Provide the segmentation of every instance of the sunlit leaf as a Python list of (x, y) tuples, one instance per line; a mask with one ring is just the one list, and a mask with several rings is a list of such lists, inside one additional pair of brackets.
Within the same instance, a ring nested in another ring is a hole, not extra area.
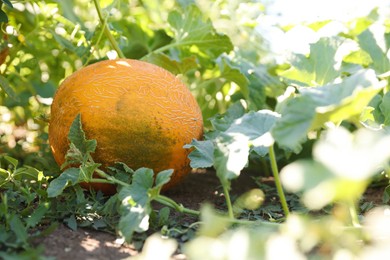
[(225, 79), (236, 83), (240, 88), (242, 94), (247, 98), (249, 97), (249, 91), (248, 87), (249, 81), (243, 72), (240, 71), (239, 67), (236, 67), (228, 61), (229, 60), (225, 57), (221, 57), (223, 58), (218, 58), (217, 63), (219, 67), (221, 73), (220, 77), (225, 78)]
[(283, 184), (286, 189), (292, 192), (299, 192), (303, 191), (303, 201), (310, 209), (319, 209), (332, 202), (339, 201), (349, 202), (357, 200), (365, 190), (371, 177), (379, 171), (386, 163), (390, 158), (390, 153), (387, 148), (390, 144), (390, 137), (381, 132), (364, 129), (359, 130), (353, 134), (343, 128), (336, 128), (327, 131), (325, 135), (315, 144), (313, 151), (313, 160), (299, 160), (292, 163), (283, 168), (281, 172), (281, 179)]
[(390, 70), (390, 60), (387, 54), (389, 50), (389, 46), (387, 44), (385, 37), (385, 28), (376, 27), (372, 27), (362, 32), (358, 37), (359, 44), (362, 50), (368, 53), (371, 58), (372, 62), (372, 67), (376, 70), (377, 74), (385, 73)]
[[(130, 186), (125, 186), (121, 188), (118, 197), (122, 203), (121, 211), (122, 210), (120, 221), (118, 225), (119, 231), (126, 239), (127, 241), (131, 241), (134, 232), (141, 232), (146, 231), (149, 227), (149, 215), (151, 211), (149, 192), (153, 185), (154, 179), (153, 170), (146, 168), (141, 168), (136, 170), (133, 177), (133, 181)], [(166, 174), (170, 172), (168, 171), (161, 177), (164, 177), (160, 184), (164, 182), (168, 176)]]
[(206, 204), (202, 206), (201, 211), (201, 216), (202, 224), (198, 232), (199, 235), (202, 236), (212, 237), (216, 237), (222, 233), (226, 228), (230, 226), (230, 223), (227, 217), (219, 214), (213, 209), (211, 205), (207, 204)]
[(383, 98), (379, 106), (380, 110), (382, 113), (384, 117), (384, 122), (382, 122), (386, 125), (390, 125), (390, 92), (387, 92), (383, 97)]
[(321, 87), (300, 89), (301, 94), (287, 101), (282, 110), (282, 117), (275, 123), (275, 127), (272, 130), (272, 135), (280, 146), (291, 150), (297, 152), (301, 149), (301, 145), (306, 139), (308, 131), (320, 129), (328, 121), (338, 124), (342, 121), (362, 113), (370, 101), (385, 85), (378, 80), (373, 70), (362, 70), (345, 79), (340, 83), (328, 84)]
[(361, 129), (352, 134), (343, 128), (337, 128), (327, 131), (326, 133), (316, 144), (313, 149), (313, 157), (328, 168), (337, 176), (350, 179), (363, 180), (369, 179), (374, 174), (385, 164), (390, 157), (390, 151), (388, 148), (390, 145), (390, 136), (384, 135), (382, 132), (365, 129)]
[(288, 101), (285, 105), (282, 111), (282, 115), (280, 119), (275, 123), (275, 125), (271, 131), (273, 136), (275, 140), (282, 148), (286, 148), (291, 150), (295, 152), (299, 152), (302, 148), (301, 145), (307, 138), (307, 134), (310, 128), (313, 119), (315, 115), (315, 109), (316, 105), (314, 101), (308, 96), (299, 96), (295, 98)]
[(248, 161), (249, 152), (249, 148), (248, 137), (242, 134), (238, 134), (230, 135), (224, 133), (224, 134), (219, 135), (217, 139), (215, 140), (216, 144), (216, 149), (214, 149), (214, 166), (216, 170), (216, 173), (222, 183), (229, 186), (230, 180), (237, 178), (240, 175), (241, 171), (246, 165)]
[(162, 53), (153, 53), (147, 56), (146, 56), (144, 60), (159, 66), (166, 69), (167, 70), (176, 75), (179, 74), (184, 74), (189, 71), (192, 70), (196, 69), (198, 66), (195, 56), (184, 58), (180, 61), (174, 60), (172, 59), (168, 56)]
[(310, 45), (310, 53), (309, 57), (299, 54), (295, 55), (291, 62), (292, 68), (281, 74), (285, 78), (298, 82), (306, 86), (313, 86), (326, 84), (339, 76), (338, 66), (341, 61), (340, 57), (336, 57), (337, 48), (341, 45), (341, 40), (337, 38), (322, 38), (317, 42)]
[(251, 111), (240, 118), (236, 119), (231, 125), (225, 132), (227, 134), (234, 135), (241, 134), (247, 137), (249, 142), (248, 145), (251, 145), (253, 149), (260, 155), (264, 156), (268, 153), (268, 149), (274, 142), (270, 132), (276, 121), (280, 116), (278, 113), (273, 112), (269, 110), (261, 110), (256, 112)]
[(169, 13), (168, 20), (169, 23), (175, 31), (174, 46), (188, 46), (186, 47), (197, 46), (202, 51), (213, 57), (217, 57), (224, 52), (228, 52), (232, 50), (233, 46), (228, 36), (218, 34), (215, 30), (210, 20), (208, 19), (204, 19), (202, 12), (194, 5), (190, 5), (184, 12), (173, 11)]

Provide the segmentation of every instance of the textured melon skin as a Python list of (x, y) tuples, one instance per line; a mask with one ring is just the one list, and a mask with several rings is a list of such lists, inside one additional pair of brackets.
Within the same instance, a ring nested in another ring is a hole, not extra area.
[[(54, 158), (60, 166), (65, 162), (65, 155), (69, 147), (67, 136), (71, 125), (76, 116), (80, 113), (83, 126), (87, 139), (97, 139), (97, 150), (91, 155), (96, 162), (101, 163), (103, 168), (111, 166), (116, 162), (123, 162), (133, 169), (144, 167), (152, 168), (156, 172), (168, 169), (175, 169), (171, 181), (163, 187), (168, 188), (178, 183), (190, 170), (188, 155), (189, 151), (182, 146), (191, 142), (192, 138), (201, 139), (203, 134), (203, 122), (200, 109), (196, 101), (188, 89), (179, 79), (169, 72), (155, 65), (140, 61), (127, 59), (120, 59), (99, 62), (88, 66), (74, 73), (63, 82), (55, 94), (51, 108), (51, 114), (49, 128), (49, 141)], [(95, 183), (90, 186), (109, 194), (115, 193), (115, 186)]]

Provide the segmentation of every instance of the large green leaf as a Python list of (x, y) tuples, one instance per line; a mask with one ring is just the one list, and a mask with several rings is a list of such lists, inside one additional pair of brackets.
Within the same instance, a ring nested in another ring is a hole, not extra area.
[(228, 36), (219, 34), (215, 30), (210, 19), (204, 19), (202, 12), (195, 5), (191, 5), (186, 8), (184, 12), (175, 11), (169, 12), (168, 21), (174, 30), (175, 34), (173, 46), (182, 47), (186, 46), (187, 47), (195, 46), (212, 57), (216, 57), (225, 52), (229, 52), (234, 48)]
[(240, 118), (235, 120), (231, 125), (225, 132), (226, 134), (233, 135), (241, 134), (248, 138), (248, 143), (259, 155), (264, 156), (268, 153), (268, 149), (273, 143), (273, 139), (270, 132), (276, 121), (280, 116), (278, 113), (273, 112), (269, 110), (261, 110), (256, 112), (251, 111)]
[(275, 125), (271, 131), (272, 135), (278, 144), (283, 148), (289, 149), (298, 153), (301, 149), (301, 145), (307, 138), (307, 134), (310, 128), (312, 121), (315, 116), (315, 111), (316, 105), (314, 101), (308, 96), (298, 96), (287, 101), (283, 108), (281, 117), (275, 124)]
[(195, 56), (188, 57), (184, 58), (180, 61), (171, 59), (170, 57), (162, 53), (152, 53), (149, 55), (145, 56), (144, 60), (164, 68), (172, 73), (176, 75), (179, 74), (184, 74), (188, 72), (189, 71), (196, 69), (198, 66)]
[(371, 58), (372, 62), (372, 68), (376, 70), (377, 74), (386, 73), (384, 72), (390, 71), (390, 60), (388, 56), (389, 47), (385, 38), (386, 36), (384, 33), (384, 28), (381, 29), (377, 27), (373, 27), (366, 30), (361, 33), (358, 37), (358, 41), (361, 49), (368, 53)]
[(384, 117), (384, 121), (383, 123), (388, 126), (390, 125), (390, 92), (387, 92), (383, 97), (379, 106), (381, 112)]
[(150, 203), (149, 190), (153, 187), (154, 177), (153, 170), (146, 168), (140, 168), (134, 172), (133, 181), (130, 186), (122, 187), (119, 193), (119, 200), (122, 201), (122, 212), (118, 227), (121, 234), (125, 237), (127, 241), (131, 241), (134, 232), (142, 232), (148, 230), (149, 226), (149, 215), (151, 211)]
[(216, 173), (220, 180), (223, 185), (230, 186), (230, 180), (237, 178), (240, 175), (241, 171), (246, 165), (248, 161), (249, 151), (249, 147), (248, 138), (243, 134), (236, 134), (232, 135), (221, 133), (215, 141), (216, 145), (214, 151), (214, 166), (216, 170)]
[(336, 53), (342, 41), (338, 38), (321, 38), (319, 41), (310, 45), (310, 53), (309, 57), (299, 54), (294, 56), (291, 62), (292, 68), (281, 74), (281, 76), (299, 83), (305, 86), (310, 86), (323, 85), (333, 80), (339, 76), (338, 65), (341, 61), (340, 57), (336, 57)]
[(296, 161), (283, 168), (281, 172), (281, 178), (282, 182), (287, 189), (292, 192), (298, 192), (303, 191), (303, 200), (308, 207), (312, 209), (318, 209), (332, 202), (339, 201), (349, 202), (357, 200), (365, 190), (369, 182), (370, 178), (385, 166), (390, 157), (390, 153), (388, 148), (390, 145), (390, 136), (386, 135), (382, 132), (365, 129), (361, 129), (352, 134), (344, 128), (335, 128), (327, 131), (315, 145), (313, 149), (313, 159)]
[(276, 141), (281, 147), (289, 149), (295, 152), (299, 152), (301, 148), (301, 144), (305, 141), (308, 131), (312, 130), (316, 130), (324, 126), (325, 122), (332, 122), (338, 124), (342, 121), (361, 114), (364, 110), (370, 101), (385, 85), (378, 80), (373, 70), (362, 70), (345, 79), (341, 82), (328, 84), (321, 87), (311, 88), (300, 88), (301, 94), (287, 101), (281, 112), (282, 116), (275, 124), (275, 126), (272, 130), (272, 134)]

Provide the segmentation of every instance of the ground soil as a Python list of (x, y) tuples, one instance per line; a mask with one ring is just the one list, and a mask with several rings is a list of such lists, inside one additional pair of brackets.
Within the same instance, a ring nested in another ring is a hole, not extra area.
[[(44, 252), (45, 256), (54, 257), (58, 260), (78, 259), (97, 260), (124, 259), (135, 255), (139, 252), (131, 245), (125, 245), (118, 241), (116, 235), (89, 229), (78, 228), (75, 232), (61, 223), (57, 229), (47, 236), (46, 236), (38, 243), (44, 246), (45, 250)], [(192, 173), (179, 185), (163, 193), (179, 203), (183, 204), (185, 207), (198, 210), (201, 204), (205, 202), (211, 203), (218, 207), (223, 204), (224, 200), (218, 179), (214, 171), (197, 171)], [(232, 185), (232, 194), (240, 194), (254, 187), (254, 183), (251, 174), (242, 174)], [(185, 259), (184, 255), (177, 255), (176, 259)]]
[[(54, 257), (58, 260), (79, 259), (93, 260), (126, 259), (139, 253), (134, 246), (121, 243), (114, 234), (88, 229), (79, 228), (76, 232), (61, 224), (57, 229), (48, 236), (44, 237), (39, 243), (45, 247), (44, 255)], [(192, 173), (184, 180), (182, 184), (164, 193), (167, 196), (184, 205), (185, 207), (193, 209), (199, 209), (202, 203), (207, 202), (211, 203), (217, 207), (223, 205), (224, 200), (218, 179), (213, 171), (198, 171)], [(255, 183), (253, 180), (254, 174), (243, 174), (236, 180), (232, 183), (232, 194), (240, 194), (254, 187)], [(383, 191), (383, 187), (374, 189), (368, 189), (364, 197), (366, 201), (371, 201), (376, 205), (381, 204)], [(184, 255), (176, 255), (175, 259), (185, 259)], [(268, 178), (267, 182), (271, 182)]]

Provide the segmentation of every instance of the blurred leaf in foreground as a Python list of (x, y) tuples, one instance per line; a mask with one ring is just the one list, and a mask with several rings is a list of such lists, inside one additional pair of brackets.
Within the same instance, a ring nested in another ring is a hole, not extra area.
[(352, 134), (343, 127), (328, 130), (316, 144), (313, 149), (313, 160), (299, 160), (292, 163), (283, 168), (281, 172), (281, 179), (283, 184), (289, 191), (294, 192), (304, 191), (303, 200), (308, 207), (312, 209), (319, 209), (332, 202), (337, 201), (355, 201), (364, 191), (369, 183), (371, 177), (379, 171), (386, 163), (390, 158), (390, 136), (381, 132), (365, 129), (361, 129)]
[(338, 125), (341, 121), (358, 116), (364, 111), (371, 100), (385, 85), (385, 81), (378, 81), (374, 70), (362, 70), (338, 83), (332, 83), (320, 87), (310, 88), (299, 88), (300, 95), (288, 100), (281, 111), (282, 117), (275, 123), (275, 127), (272, 130), (272, 135), (281, 147), (297, 152), (301, 151), (301, 145), (306, 139), (307, 133), (311, 130), (316, 130), (322, 128), (326, 122), (332, 122)]

